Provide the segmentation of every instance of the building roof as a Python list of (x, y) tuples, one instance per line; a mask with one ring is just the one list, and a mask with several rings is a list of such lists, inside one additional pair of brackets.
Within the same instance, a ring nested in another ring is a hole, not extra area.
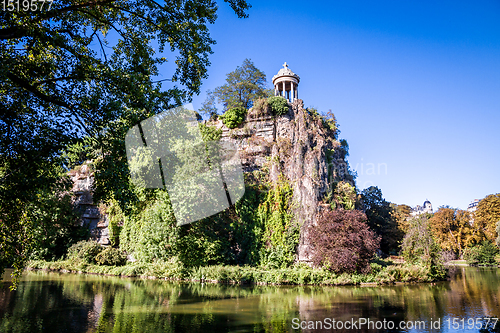
[(275, 79), (282, 76), (291, 76), (296, 78), (298, 82), (299, 80), (300, 82), (300, 77), (296, 74), (289, 68), (288, 69), (288, 65), (286, 62), (283, 64), (283, 68), (281, 68), (277, 74), (272, 78), (273, 82), (274, 82)]

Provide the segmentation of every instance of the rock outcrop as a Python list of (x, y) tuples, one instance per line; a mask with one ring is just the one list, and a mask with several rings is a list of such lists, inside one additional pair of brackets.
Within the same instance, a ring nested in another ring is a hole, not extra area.
[(291, 105), (288, 113), (279, 117), (272, 117), (267, 111), (257, 112), (250, 110), (246, 120), (240, 127), (231, 130), (224, 126), (221, 121), (211, 124), (223, 130), (222, 139), (231, 141), (238, 145), (240, 157), (245, 172), (252, 172), (264, 168), (268, 168), (268, 179), (271, 183), (276, 181), (281, 173), (292, 183), (294, 191), (294, 214), (295, 222), (301, 226), (301, 235), (298, 250), (298, 261), (309, 261), (310, 256), (307, 232), (309, 226), (315, 223), (317, 213), (322, 208), (321, 201), (332, 182), (344, 180), (353, 184), (353, 179), (349, 171), (348, 165), (345, 159), (345, 153), (336, 138), (336, 129), (330, 128), (323, 118), (313, 111), (304, 108), (302, 100), (295, 100)]
[[(288, 113), (279, 117), (273, 117), (267, 107), (263, 110), (250, 110), (244, 123), (235, 129), (229, 129), (220, 121), (205, 122), (209, 126), (214, 126), (222, 130), (222, 140), (237, 144), (244, 172), (248, 173), (259, 172), (267, 174), (267, 179), (271, 184), (277, 181), (280, 175), (284, 175), (293, 187), (294, 195), (293, 215), (296, 223), (302, 227), (298, 249), (297, 261), (309, 262), (310, 256), (307, 231), (310, 225), (315, 223), (317, 214), (323, 208), (322, 200), (333, 182), (344, 180), (354, 185), (353, 177), (349, 172), (348, 164), (345, 160), (345, 152), (336, 137), (335, 121), (329, 122), (314, 111), (304, 108), (302, 100), (298, 99), (289, 105)], [(69, 173), (74, 183), (73, 191), (76, 196), (75, 205), (83, 212), (81, 224), (90, 228), (93, 239), (104, 245), (110, 245), (108, 216), (92, 200), (93, 173), (89, 165), (85, 164)]]
[(68, 173), (73, 183), (72, 193), (73, 192), (75, 196), (74, 206), (81, 214), (80, 225), (89, 228), (92, 239), (105, 246), (111, 244), (109, 239), (108, 216), (100, 209), (98, 205), (94, 204), (93, 199), (92, 189), (94, 181), (94, 175), (90, 165), (86, 163)]

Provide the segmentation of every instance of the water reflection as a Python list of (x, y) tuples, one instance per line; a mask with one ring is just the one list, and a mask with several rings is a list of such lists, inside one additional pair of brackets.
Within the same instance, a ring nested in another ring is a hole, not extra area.
[[(402, 332), (457, 332), (446, 327), (446, 320), (454, 318), (473, 318), (488, 316), (498, 317), (500, 310), (499, 269), (459, 268), (450, 281), (431, 284), (403, 285), (376, 287), (289, 287), (259, 286), (247, 287), (206, 284), (192, 284), (86, 275), (29, 272), (25, 274), (16, 292), (10, 292), (6, 281), (0, 289), (0, 332), (208, 332), (270, 332), (311, 331), (307, 329), (293, 330), (292, 320), (317, 322), (327, 318), (343, 321), (355, 321), (361, 318), (368, 318), (373, 321), (381, 320), (392, 321), (397, 325), (403, 321), (425, 321), (426, 329), (382, 329), (377, 331)], [(359, 327), (355, 330), (339, 329), (334, 332), (373, 332), (378, 330)], [(428, 324), (440, 319), (441, 329), (429, 329)]]

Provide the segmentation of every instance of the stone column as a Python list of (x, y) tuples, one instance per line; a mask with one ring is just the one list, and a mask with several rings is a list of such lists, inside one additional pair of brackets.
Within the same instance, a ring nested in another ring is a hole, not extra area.
[(291, 96), (290, 97), (290, 101), (293, 102), (294, 100), (294, 85), (292, 80), (291, 84), (291, 88), (290, 92)]
[(286, 94), (285, 85), (285, 81), (283, 81), (283, 96), (286, 100)]
[(275, 91), (274, 93), (276, 94), (273, 96), (278, 96), (278, 90), (277, 85), (274, 85)]

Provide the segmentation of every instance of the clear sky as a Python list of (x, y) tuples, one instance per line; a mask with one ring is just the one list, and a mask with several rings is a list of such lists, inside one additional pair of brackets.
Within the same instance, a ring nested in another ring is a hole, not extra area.
[(249, 57), (266, 74), (271, 89), (271, 79), (286, 60), (291, 70), (300, 75), (299, 96), (307, 107), (315, 107), (321, 112), (333, 111), (340, 125), (340, 137), (346, 139), (350, 146), (349, 164), (358, 172), (357, 185), (360, 190), (372, 185), (378, 186), (388, 201), (416, 206), (429, 199), (435, 208), (444, 204), (464, 209), (473, 199), (500, 192), (500, 8), (500, 1), (300, 1), (249, 1), (252, 5), (247, 19), (238, 19), (226, 3), (220, 2), (219, 19), (211, 28), (212, 37), (216, 40), (207, 79), (202, 87), (202, 93), (192, 100), (196, 109), (204, 102), (206, 90), (224, 84), (225, 76)]

